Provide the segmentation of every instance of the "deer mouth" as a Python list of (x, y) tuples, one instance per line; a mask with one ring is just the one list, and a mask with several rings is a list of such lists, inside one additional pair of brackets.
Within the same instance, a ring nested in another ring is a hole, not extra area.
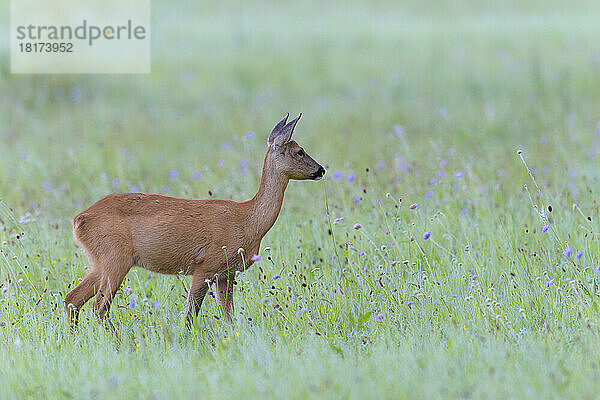
[(321, 179), (324, 175), (325, 175), (326, 171), (321, 165), (318, 170), (314, 173), (312, 175), (312, 179), (317, 180)]

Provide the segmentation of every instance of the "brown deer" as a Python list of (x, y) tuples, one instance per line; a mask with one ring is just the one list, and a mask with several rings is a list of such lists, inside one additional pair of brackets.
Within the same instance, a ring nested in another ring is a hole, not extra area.
[(319, 180), (325, 173), (325, 169), (309, 156), (291, 137), (301, 115), (287, 123), (289, 113), (274, 128), (269, 137), (260, 186), (254, 198), (240, 203), (227, 200), (188, 200), (152, 194), (134, 193), (109, 194), (73, 219), (73, 235), (85, 250), (91, 262), (91, 269), (78, 285), (65, 296), (65, 305), (71, 328), (76, 328), (80, 308), (95, 294), (94, 309), (101, 322), (114, 331), (109, 315), (110, 304), (129, 270), (135, 265), (159, 273), (192, 275), (192, 281), (188, 296), (188, 306), (184, 324), (189, 329), (196, 318), (211, 281), (215, 282), (224, 319), (230, 322), (233, 308), (233, 291), (235, 272), (243, 270), (253, 264), (252, 255), (259, 253), (261, 240), (275, 222), (281, 209), (288, 180)]

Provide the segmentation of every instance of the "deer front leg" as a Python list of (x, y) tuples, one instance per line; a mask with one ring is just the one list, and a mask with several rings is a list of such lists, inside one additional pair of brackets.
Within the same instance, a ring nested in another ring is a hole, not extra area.
[(217, 281), (217, 290), (219, 299), (223, 313), (223, 319), (228, 322), (232, 322), (232, 316), (234, 311), (233, 302), (233, 288), (235, 282), (233, 278), (227, 278), (223, 277)]
[(209, 289), (209, 285), (205, 281), (205, 276), (198, 274), (194, 274), (188, 297), (188, 308), (185, 319), (185, 326), (189, 332), (191, 330), (193, 321), (197, 316), (201, 307), (204, 298)]

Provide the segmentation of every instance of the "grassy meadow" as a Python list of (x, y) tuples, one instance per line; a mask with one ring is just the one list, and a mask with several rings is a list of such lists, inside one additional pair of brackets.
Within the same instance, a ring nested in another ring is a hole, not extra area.
[[(8, 51), (8, 0), (0, 6), (0, 399), (75, 398), (177, 399), (182, 398), (474, 398), (597, 398), (600, 387), (600, 45), (600, 1), (477, 1), (273, 2), (153, 2), (151, 75), (11, 75)], [(110, 311), (122, 343), (98, 325), (89, 302), (82, 311), (80, 331), (71, 336), (63, 307), (64, 294), (85, 275), (89, 259), (72, 241), (71, 218), (108, 193), (138, 191), (190, 198), (224, 198), (242, 201), (253, 196), (258, 186), (269, 131), (286, 112), (304, 114), (293, 137), (329, 171), (322, 182), (290, 182), (280, 217), (262, 242), (262, 260), (237, 277), (235, 324), (224, 323), (215, 297), (206, 296), (194, 332), (185, 336), (183, 322), (189, 277), (157, 275), (135, 267), (128, 275)]]

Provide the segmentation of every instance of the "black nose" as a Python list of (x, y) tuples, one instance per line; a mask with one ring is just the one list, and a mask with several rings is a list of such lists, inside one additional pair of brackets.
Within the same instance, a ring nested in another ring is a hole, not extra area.
[(318, 170), (318, 171), (313, 174), (313, 178), (319, 178), (325, 175), (326, 171), (321, 165)]

